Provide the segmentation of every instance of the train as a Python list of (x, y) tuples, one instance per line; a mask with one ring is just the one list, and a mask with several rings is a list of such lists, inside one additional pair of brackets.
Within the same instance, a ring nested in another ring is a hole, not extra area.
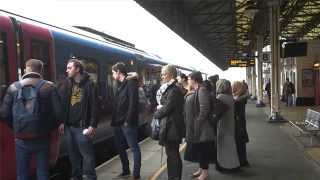
[[(138, 49), (134, 47), (131, 43), (127, 43), (116, 38), (103, 38), (91, 32), (86, 32), (82, 30), (77, 31), (61, 28), (11, 13), (2, 11), (0, 13), (0, 81), (1, 93), (13, 82), (19, 80), (23, 74), (24, 64), (29, 58), (39, 59), (44, 62), (44, 71), (43, 75), (44, 79), (52, 81), (58, 84), (66, 78), (65, 71), (67, 61), (71, 58), (76, 58), (81, 60), (90, 76), (97, 88), (98, 110), (98, 126), (96, 135), (94, 142), (96, 149), (99, 144), (103, 144), (112, 138), (111, 128), (109, 124), (112, 111), (111, 107), (115, 85), (112, 75), (111, 66), (119, 61), (125, 63), (128, 67), (130, 71), (138, 73), (147, 89), (160, 82), (160, 75), (161, 67), (166, 63), (159, 57)], [(0, 179), (5, 180), (15, 180), (16, 177), (14, 141), (13, 134), (10, 128), (6, 124), (1, 122), (0, 125)], [(61, 169), (65, 169), (65, 163), (67, 155), (64, 143), (64, 138), (54, 137), (52, 141), (51, 149), (59, 148), (58, 156), (54, 155), (52, 165), (63, 164)], [(143, 132), (152, 115), (150, 108), (145, 108), (144, 112), (140, 112), (140, 119), (139, 126)], [(181, 66), (177, 66), (180, 72), (188, 73), (193, 70)], [(57, 171), (52, 174), (60, 174)]]

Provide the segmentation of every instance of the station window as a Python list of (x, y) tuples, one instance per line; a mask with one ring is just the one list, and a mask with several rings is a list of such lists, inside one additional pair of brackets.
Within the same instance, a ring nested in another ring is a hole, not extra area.
[(49, 45), (47, 42), (36, 40), (32, 40), (31, 45), (31, 56), (32, 58), (41, 60), (44, 64), (43, 74), (43, 78), (47, 80), (50, 80), (49, 69), (48, 70), (49, 66)]
[(6, 34), (1, 32), (0, 33), (0, 87), (4, 86), (8, 86), (9, 80), (9, 73), (8, 60), (6, 38)]

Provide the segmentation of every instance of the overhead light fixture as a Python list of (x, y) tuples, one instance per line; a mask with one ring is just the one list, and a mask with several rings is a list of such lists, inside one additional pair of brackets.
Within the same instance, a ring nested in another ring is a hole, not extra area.
[(320, 66), (320, 62), (315, 62), (313, 66), (315, 67), (313, 68), (319, 68)]

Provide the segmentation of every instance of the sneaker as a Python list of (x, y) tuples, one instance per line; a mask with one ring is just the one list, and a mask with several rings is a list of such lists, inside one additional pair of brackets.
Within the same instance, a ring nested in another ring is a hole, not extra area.
[(130, 177), (130, 173), (128, 173), (122, 172), (122, 173), (113, 178), (114, 179), (125, 179)]

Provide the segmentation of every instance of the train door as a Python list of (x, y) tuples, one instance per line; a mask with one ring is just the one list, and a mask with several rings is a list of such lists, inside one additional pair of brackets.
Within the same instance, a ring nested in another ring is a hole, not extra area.
[[(16, 42), (15, 33), (12, 22), (9, 17), (0, 16), (0, 89), (1, 93), (0, 94), (4, 93), (6, 87), (11, 83), (17, 80), (17, 72), (16, 52), (17, 54), (16, 46)], [(8, 126), (0, 119), (0, 179), (7, 180), (13, 180), (16, 178), (15, 159), (15, 151), (12, 130), (8, 128)]]
[(24, 67), (25, 60), (26, 61), (31, 58), (38, 59), (44, 62), (44, 69), (43, 76), (45, 80), (55, 81), (55, 66), (53, 48), (53, 40), (51, 32), (47, 29), (22, 22), (21, 21), (20, 28), (21, 26), (22, 38), (22, 43), (24, 51), (23, 52), (23, 62), (21, 62), (21, 67)]
[[(23, 22), (19, 22), (20, 32), (20, 41), (21, 53), (22, 55), (20, 65), (21, 69), (17, 71), (22, 71), (25, 67), (25, 62), (29, 59), (36, 59), (41, 60), (44, 64), (44, 70), (42, 75), (45, 80), (54, 81), (56, 80), (56, 75), (55, 77), (56, 69), (54, 55), (54, 49), (53, 38), (51, 32), (47, 29), (34, 25)], [(54, 165), (57, 159), (59, 146), (57, 129), (51, 133), (50, 156), (50, 165)], [(35, 173), (35, 159), (32, 162), (32, 173)]]

